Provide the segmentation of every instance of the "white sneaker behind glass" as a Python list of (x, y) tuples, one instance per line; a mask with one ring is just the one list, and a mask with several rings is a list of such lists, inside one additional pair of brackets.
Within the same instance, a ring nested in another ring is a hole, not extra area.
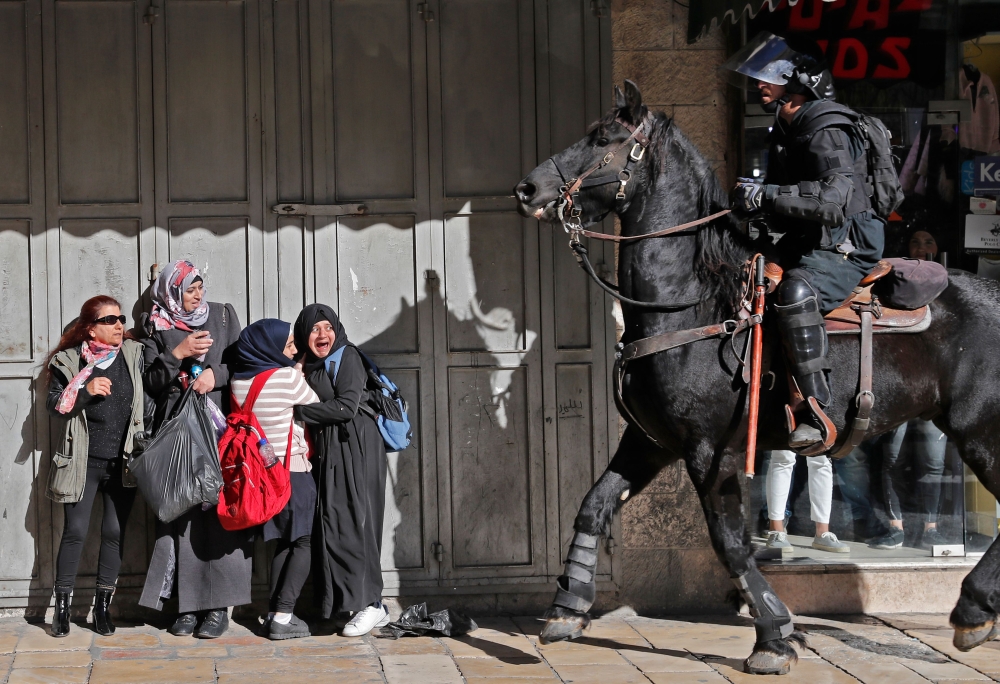
[(380, 602), (378, 607), (369, 606), (358, 612), (354, 616), (345, 626), (341, 632), (342, 636), (349, 637), (357, 637), (366, 635), (373, 629), (377, 627), (382, 627), (386, 625), (390, 622), (389, 615), (387, 608)]

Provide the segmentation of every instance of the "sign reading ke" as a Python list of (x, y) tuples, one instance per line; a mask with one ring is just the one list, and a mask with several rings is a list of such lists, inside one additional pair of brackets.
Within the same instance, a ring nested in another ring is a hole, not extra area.
[(1000, 254), (1000, 215), (990, 215), (970, 214), (966, 216), (965, 233), (965, 248), (968, 253), (979, 254)]
[(990, 194), (1000, 194), (1000, 156), (983, 156), (975, 158), (972, 169), (973, 175), (973, 187), (977, 195)]

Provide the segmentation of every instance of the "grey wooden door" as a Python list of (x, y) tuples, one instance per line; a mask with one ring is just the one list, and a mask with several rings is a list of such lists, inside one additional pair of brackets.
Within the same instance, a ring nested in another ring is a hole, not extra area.
[(242, 324), (264, 316), (263, 277), (260, 68), (257, 0), (165, 0), (159, 10), (160, 15), (152, 25), (152, 68), (155, 133), (155, 223), (157, 227), (156, 255), (161, 264), (179, 258), (189, 259), (202, 269), (210, 301), (233, 303)]

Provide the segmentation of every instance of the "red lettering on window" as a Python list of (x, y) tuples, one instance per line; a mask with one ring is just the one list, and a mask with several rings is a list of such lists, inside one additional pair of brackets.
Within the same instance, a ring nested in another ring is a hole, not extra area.
[(832, 71), (834, 78), (849, 80), (863, 79), (867, 71), (868, 59), (868, 54), (864, 45), (858, 40), (854, 38), (842, 38), (837, 43), (837, 49)]
[(826, 54), (829, 42), (827, 39), (817, 39), (816, 42), (820, 49), (824, 55)]
[[(790, 31), (814, 31), (819, 29), (822, 20), (823, 4), (822, 0), (800, 0), (792, 9), (790, 14), (788, 27)], [(806, 5), (811, 5), (811, 12), (805, 16), (805, 9)]]
[(872, 78), (877, 79), (905, 79), (909, 76), (911, 68), (906, 57), (903, 53), (910, 45), (911, 41), (910, 37), (887, 37), (880, 46), (880, 52), (890, 57), (894, 62), (894, 66), (891, 67), (880, 63), (875, 69)]
[[(848, 29), (858, 29), (864, 27), (870, 30), (878, 30), (887, 28), (889, 20), (890, 0), (857, 0), (857, 4), (849, 22)], [(876, 8), (871, 8), (873, 1)]]
[(899, 12), (904, 11), (923, 11), (928, 10), (931, 8), (933, 0), (903, 0), (897, 7), (895, 11)]

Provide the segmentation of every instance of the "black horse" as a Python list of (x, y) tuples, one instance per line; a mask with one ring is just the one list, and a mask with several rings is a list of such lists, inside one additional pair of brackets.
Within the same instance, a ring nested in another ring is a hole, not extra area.
[[(744, 667), (753, 673), (785, 673), (798, 658), (792, 644), (805, 641), (793, 628), (788, 611), (757, 569), (745, 521), (740, 479), (744, 464), (746, 387), (737, 377), (728, 339), (698, 342), (633, 361), (627, 368), (622, 388), (625, 405), (649, 435), (629, 424), (610, 465), (584, 499), (575, 521), (574, 540), (540, 639), (543, 643), (577, 637), (590, 621), (588, 612), (597, 594), (593, 576), (598, 537), (606, 535), (613, 513), (668, 465), (682, 458), (700, 498), (714, 549), (754, 614), (758, 640)], [(874, 437), (914, 418), (930, 419), (955, 442), (964, 461), (995, 497), (1000, 491), (1000, 284), (952, 269), (948, 288), (931, 305), (932, 323), (924, 333), (874, 336), (875, 403), (869, 436)], [(616, 107), (581, 140), (536, 168), (515, 189), (522, 215), (558, 224), (560, 199), (566, 186), (624, 143), (629, 142), (594, 175), (612, 176), (624, 168), (637, 126), (649, 137), (644, 156), (630, 163), (629, 184), (590, 182), (580, 189), (574, 204), (584, 225), (597, 222), (614, 210), (620, 218), (622, 235), (642, 235), (707, 216), (728, 207), (727, 194), (708, 163), (665, 114), (649, 115), (636, 85), (626, 80), (624, 95), (616, 88)], [(702, 301), (681, 310), (654, 310), (623, 304), (626, 343), (665, 332), (713, 324), (732, 317), (741, 295), (744, 264), (758, 250), (728, 216), (680, 235), (621, 243), (617, 278), (622, 296), (646, 302)], [(1000, 541), (996, 541), (964, 581), (960, 598), (951, 615), (956, 646), (966, 651), (996, 636), (1000, 601)], [(859, 377), (859, 338), (837, 335), (829, 340), (834, 399), (827, 411), (842, 436), (852, 414)], [(759, 445), (763, 450), (788, 448), (783, 409), (789, 398), (785, 381), (761, 393)], [(774, 358), (774, 369), (783, 378), (783, 360)], [(743, 332), (735, 347), (743, 350)]]

